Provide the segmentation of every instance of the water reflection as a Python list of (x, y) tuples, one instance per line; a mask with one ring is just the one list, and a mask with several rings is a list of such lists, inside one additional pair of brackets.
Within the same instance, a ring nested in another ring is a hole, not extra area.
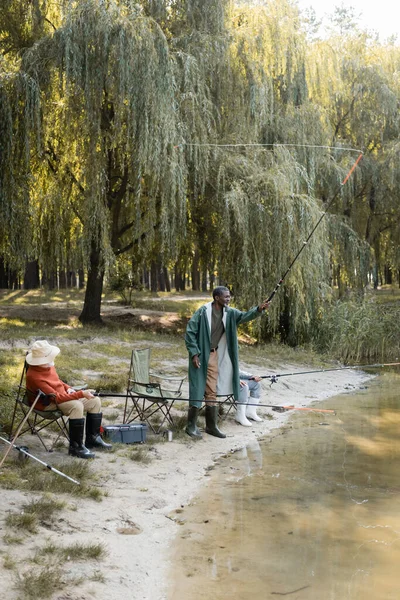
[(327, 417), (317, 413), (294, 413), (288, 425), (260, 445), (255, 442), (242, 451), (219, 461), (219, 466), (208, 486), (184, 514), (187, 523), (182, 527), (173, 562), (174, 575), (169, 600), (231, 599), (238, 600), (287, 596), (293, 600), (398, 600), (400, 596), (400, 515), (398, 507), (400, 442), (400, 411), (397, 389), (400, 377), (385, 375), (371, 382), (367, 390), (356, 394), (340, 396), (325, 402), (326, 407), (336, 407), (337, 415)]

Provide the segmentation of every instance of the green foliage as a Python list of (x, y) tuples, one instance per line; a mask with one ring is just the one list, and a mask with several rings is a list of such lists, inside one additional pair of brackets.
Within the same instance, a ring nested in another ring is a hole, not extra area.
[[(285, 281), (284, 292), (275, 296), (268, 323), (250, 331), (263, 340), (281, 339), (293, 345), (310, 341), (318, 326), (320, 312), (336, 286), (342, 296), (348, 288), (362, 291), (376, 261), (375, 284), (382, 276), (382, 264), (396, 271), (400, 264), (399, 229), (399, 82), (400, 50), (397, 44), (382, 44), (360, 28), (353, 8), (335, 7), (330, 19), (333, 26), (329, 39), (318, 39), (316, 18), (308, 18), (308, 29), (296, 5), (290, 0), (251, 3), (222, 0), (190, 0), (167, 3), (156, 0), (121, 0), (48, 3), (5, 0), (0, 20), (0, 255), (10, 264), (22, 266), (27, 257), (36, 257), (45, 273), (87, 267), (90, 274), (84, 312), (86, 320), (100, 319), (101, 283), (108, 268), (111, 286), (131, 301), (143, 270), (153, 261), (193, 271), (233, 287), (236, 305), (244, 308), (270, 293), (333, 196), (332, 219), (326, 218)], [(364, 158), (345, 186), (343, 181), (360, 150)]]
[(349, 300), (336, 303), (333, 307), (329, 307), (323, 312), (318, 333), (315, 339), (317, 349), (337, 358), (346, 363), (375, 360), (384, 361), (391, 361), (398, 360), (400, 355), (400, 308), (398, 304), (378, 304), (373, 301), (363, 301)]

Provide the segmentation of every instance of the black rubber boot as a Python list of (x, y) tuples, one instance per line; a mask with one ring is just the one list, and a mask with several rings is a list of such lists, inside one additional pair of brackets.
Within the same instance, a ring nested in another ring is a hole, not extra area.
[(84, 417), (79, 419), (69, 419), (69, 433), (70, 439), (69, 454), (76, 457), (86, 459), (90, 459), (95, 458), (95, 454), (89, 451), (83, 444), (83, 439), (85, 423)]
[(206, 418), (206, 427), (205, 431), (209, 434), (220, 438), (224, 438), (227, 436), (220, 431), (217, 425), (218, 411), (219, 406), (206, 406), (205, 412)]
[(188, 421), (186, 426), (185, 431), (189, 436), (195, 439), (202, 439), (202, 436), (198, 427), (197, 426), (197, 417), (200, 409), (194, 406), (190, 406), (188, 412)]
[(112, 445), (105, 442), (102, 438), (100, 434), (100, 428), (102, 420), (102, 413), (87, 413), (86, 418), (86, 437), (85, 444), (87, 448), (93, 448), (95, 447), (99, 449), (110, 450), (112, 447)]

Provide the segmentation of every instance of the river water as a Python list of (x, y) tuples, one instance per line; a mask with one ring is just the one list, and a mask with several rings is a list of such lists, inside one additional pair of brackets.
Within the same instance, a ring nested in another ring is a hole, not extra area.
[(400, 600), (400, 403), (399, 392), (400, 376), (385, 374), (372, 380), (364, 391), (334, 397), (315, 407), (336, 408), (336, 415), (324, 413), (294, 412), (285, 426), (260, 443), (254, 442), (242, 451), (223, 457), (210, 474), (209, 483), (200, 494), (180, 515), (182, 523), (172, 559), (173, 571), (168, 600), (231, 600), (287, 598), (293, 600)]

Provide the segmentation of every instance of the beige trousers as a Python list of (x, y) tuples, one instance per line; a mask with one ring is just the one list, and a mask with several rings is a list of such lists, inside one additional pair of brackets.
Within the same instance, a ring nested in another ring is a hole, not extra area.
[(218, 366), (218, 351), (210, 352), (210, 355), (207, 370), (207, 378), (206, 383), (205, 394), (204, 399), (207, 405), (211, 406), (215, 406), (218, 404), (216, 390), (217, 392)]
[(44, 410), (60, 410), (63, 414), (71, 419), (79, 419), (84, 417), (84, 411), (90, 413), (97, 413), (101, 412), (101, 400), (97, 395), (96, 397), (88, 399), (85, 398), (63, 402), (59, 404), (52, 403)]

